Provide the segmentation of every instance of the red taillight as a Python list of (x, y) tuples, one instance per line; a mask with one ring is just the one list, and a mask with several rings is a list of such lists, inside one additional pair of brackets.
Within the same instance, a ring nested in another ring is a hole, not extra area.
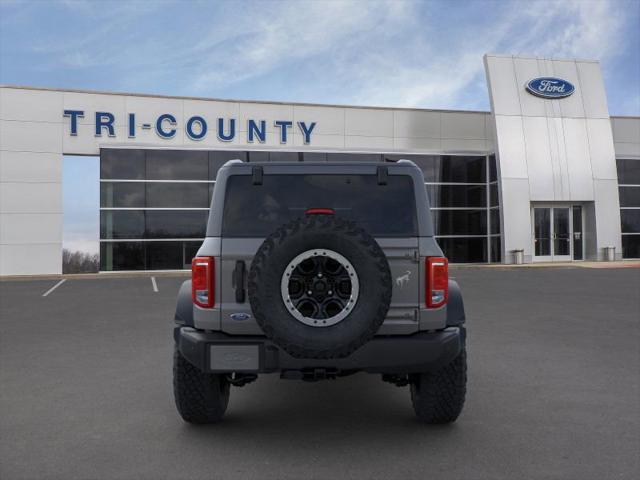
[(425, 262), (426, 264), (426, 305), (429, 308), (437, 308), (447, 303), (448, 297), (448, 260), (443, 257), (427, 257)]
[(195, 257), (192, 261), (192, 300), (194, 304), (204, 308), (212, 308), (214, 305), (214, 286), (215, 266), (214, 257)]
[(307, 215), (318, 214), (333, 215), (335, 214), (335, 210), (330, 208), (310, 208), (305, 211), (306, 216)]

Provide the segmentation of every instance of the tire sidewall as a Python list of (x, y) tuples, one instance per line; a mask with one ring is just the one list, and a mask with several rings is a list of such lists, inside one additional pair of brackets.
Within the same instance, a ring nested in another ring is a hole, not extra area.
[[(316, 222), (303, 219), (302, 223), (306, 228), (295, 230), (298, 225), (292, 225), (294, 231), (288, 234), (281, 231), (276, 246), (263, 248), (269, 252), (260, 251), (259, 268), (252, 267), (250, 275), (249, 295), (254, 315), (267, 335), (292, 353), (328, 356), (356, 348), (373, 336), (383, 321), (389, 308), (391, 288), (389, 267), (384, 254), (373, 238), (357, 227), (345, 228), (344, 222), (331, 219)], [(353, 266), (359, 281), (359, 294), (352, 311), (341, 321), (335, 325), (319, 327), (306, 325), (298, 320), (288, 311), (281, 294), (281, 280), (287, 265), (298, 255), (311, 249), (323, 249), (332, 250), (344, 256)], [(270, 238), (265, 243), (275, 240)]]

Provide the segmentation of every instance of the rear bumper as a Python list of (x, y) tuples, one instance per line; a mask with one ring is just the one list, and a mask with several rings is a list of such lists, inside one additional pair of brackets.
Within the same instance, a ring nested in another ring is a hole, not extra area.
[(174, 337), (181, 353), (189, 362), (204, 372), (219, 373), (239, 372), (260, 373), (307, 371), (322, 370), (333, 373), (363, 371), (371, 373), (400, 374), (423, 372), (436, 369), (452, 361), (461, 350), (464, 340), (465, 328), (452, 327), (436, 332), (422, 332), (411, 335), (381, 336), (376, 337), (347, 357), (336, 359), (317, 359), (295, 358), (265, 337), (228, 335), (220, 332), (205, 332), (189, 327), (177, 326), (174, 331)]

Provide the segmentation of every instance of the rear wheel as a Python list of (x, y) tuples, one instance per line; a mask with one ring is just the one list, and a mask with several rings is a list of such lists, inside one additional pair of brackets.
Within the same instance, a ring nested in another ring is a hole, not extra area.
[(230, 385), (225, 375), (203, 373), (184, 358), (176, 345), (174, 349), (173, 382), (175, 402), (179, 413), (184, 420), (189, 423), (200, 424), (216, 423), (222, 419), (226, 411), (229, 398)]
[(410, 379), (411, 385), (411, 398), (415, 413), (418, 418), (426, 423), (433, 424), (441, 424), (454, 422), (461, 412), (464, 404), (466, 392), (466, 350), (464, 346), (457, 357), (449, 364), (436, 371), (412, 375)]

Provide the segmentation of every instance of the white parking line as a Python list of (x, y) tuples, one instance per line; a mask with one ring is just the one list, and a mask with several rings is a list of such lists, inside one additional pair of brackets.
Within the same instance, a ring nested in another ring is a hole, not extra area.
[(151, 279), (152, 285), (154, 292), (158, 292), (158, 289), (155, 277), (152, 276)]
[(62, 279), (56, 284), (44, 293), (43, 293), (42, 297), (46, 297), (47, 296), (51, 293), (57, 288), (61, 285), (66, 282), (66, 279)]

